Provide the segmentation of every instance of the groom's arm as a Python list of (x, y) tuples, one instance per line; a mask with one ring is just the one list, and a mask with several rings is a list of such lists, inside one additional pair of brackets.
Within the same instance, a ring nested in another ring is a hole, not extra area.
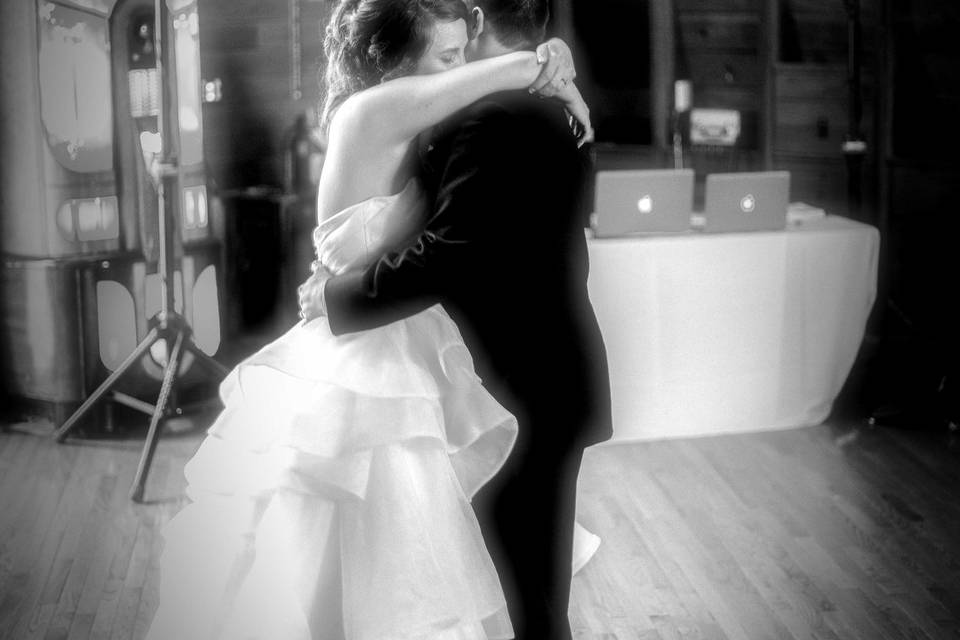
[(484, 272), (484, 264), (497, 256), (483, 255), (490, 245), (483, 240), (504, 230), (504, 197), (522, 188), (523, 166), (533, 141), (527, 140), (532, 134), (529, 128), (520, 127), (513, 116), (495, 104), (487, 103), (462, 125), (454, 141), (437, 196), (435, 210), (424, 231), (404, 249), (385, 255), (364, 271), (334, 276), (325, 282), (323, 295), (332, 333), (341, 334), (375, 328), (412, 315), (442, 300), (455, 287), (469, 287), (472, 279)]

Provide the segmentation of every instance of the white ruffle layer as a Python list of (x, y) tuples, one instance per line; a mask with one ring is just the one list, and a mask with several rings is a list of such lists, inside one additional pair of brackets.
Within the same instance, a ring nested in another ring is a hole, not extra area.
[(513, 637), (497, 575), (468, 500), (503, 464), (516, 438), (517, 421), (485, 391), (455, 325), (438, 306), (373, 332), (335, 338), (323, 319), (297, 326), (234, 369), (220, 387), (225, 408), (185, 470), (191, 502), (166, 527), (158, 610), (147, 638), (158, 640), (204, 639), (317, 640), (322, 638), (468, 640)]

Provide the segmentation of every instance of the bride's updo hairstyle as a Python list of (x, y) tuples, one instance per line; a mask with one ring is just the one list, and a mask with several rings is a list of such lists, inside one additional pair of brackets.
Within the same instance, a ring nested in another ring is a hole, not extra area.
[(462, 0), (340, 0), (333, 11), (325, 32), (324, 49), (326, 60), (323, 82), (324, 94), (321, 122), (323, 128), (327, 128), (334, 112), (350, 95), (388, 80), (409, 74), (430, 45), (431, 29), (436, 22), (468, 21), (469, 13)]

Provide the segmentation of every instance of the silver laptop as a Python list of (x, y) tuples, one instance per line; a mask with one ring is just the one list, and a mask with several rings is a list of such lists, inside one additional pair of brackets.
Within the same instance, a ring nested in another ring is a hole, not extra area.
[(690, 230), (690, 217), (692, 212), (694, 176), (693, 169), (677, 170), (632, 170), (598, 171), (596, 176), (595, 205), (592, 227), (596, 238), (606, 238), (638, 234), (686, 232)]
[(790, 173), (786, 171), (773, 171), (769, 172), (711, 174), (706, 177), (704, 223), (703, 230), (707, 232), (727, 232), (781, 230), (785, 228), (790, 186)]

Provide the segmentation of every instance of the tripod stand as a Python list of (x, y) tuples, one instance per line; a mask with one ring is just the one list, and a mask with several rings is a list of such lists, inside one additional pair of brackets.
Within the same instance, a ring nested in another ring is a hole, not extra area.
[[(178, 130), (178, 116), (170, 95), (174, 86), (165, 75), (169, 60), (163, 58), (169, 54), (163, 44), (168, 41), (168, 14), (165, 0), (156, 0), (154, 5), (156, 61), (159, 93), (157, 125), (162, 147), (155, 169), (158, 204), (159, 246), (158, 272), (160, 277), (161, 309), (152, 319), (149, 332), (133, 351), (55, 432), (56, 442), (63, 442), (70, 432), (89, 412), (102, 397), (109, 393), (114, 401), (152, 414), (145, 442), (130, 494), (132, 501), (141, 502), (147, 477), (157, 445), (161, 421), (175, 411), (175, 389), (185, 351), (190, 352), (200, 364), (222, 377), (228, 370), (199, 349), (193, 341), (191, 328), (185, 319), (174, 310), (174, 255), (175, 229), (180, 190), (180, 170), (177, 159), (174, 133)], [(161, 341), (165, 344), (167, 357), (157, 402), (151, 405), (113, 390), (120, 378), (156, 344)]]

